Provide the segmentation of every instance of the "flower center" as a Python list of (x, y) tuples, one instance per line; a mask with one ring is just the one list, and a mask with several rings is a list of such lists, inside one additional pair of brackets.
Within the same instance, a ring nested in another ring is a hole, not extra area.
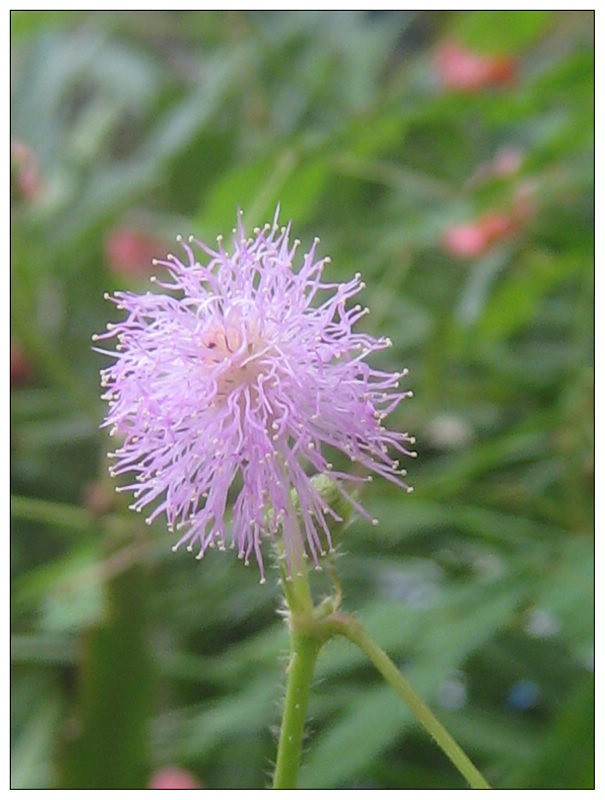
[(262, 335), (258, 321), (238, 314), (232, 314), (221, 319), (214, 318), (207, 324), (202, 336), (202, 362), (214, 375), (217, 386), (216, 399), (224, 398), (234, 390), (242, 386), (251, 384), (262, 371), (262, 355), (267, 352), (267, 344)]

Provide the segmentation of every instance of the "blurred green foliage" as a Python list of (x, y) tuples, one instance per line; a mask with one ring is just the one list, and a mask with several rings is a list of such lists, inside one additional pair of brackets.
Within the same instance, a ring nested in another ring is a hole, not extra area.
[[(361, 270), (367, 283), (368, 329), (395, 342), (382, 362), (392, 370), (408, 365), (416, 398), (403, 404), (391, 425), (416, 433), (420, 458), (410, 466), (414, 496), (376, 480), (363, 500), (382, 523), (375, 529), (358, 520), (345, 532), (339, 563), (346, 603), (400, 666), (496, 787), (589, 788), (593, 780), (592, 665), (593, 621), (593, 15), (585, 12), (12, 12), (12, 18), (12, 626), (12, 787), (140, 788), (165, 763), (186, 766), (209, 788), (265, 787), (274, 754), (287, 634), (275, 611), (279, 595), (276, 575), (261, 587), (256, 574), (225, 554), (212, 554), (201, 564), (182, 551), (175, 555), (160, 521), (148, 530), (117, 500), (107, 476), (98, 374), (102, 359), (90, 351), (91, 334), (102, 329), (110, 313), (102, 292), (144, 286), (151, 256), (140, 255), (150, 238), (169, 250), (177, 233), (213, 237), (232, 228), (239, 205), (249, 228), (270, 218), (277, 203), (303, 243), (319, 233), (334, 281)], [(463, 786), (460, 777), (355, 649), (335, 640), (319, 660), (302, 781), (304, 787), (442, 788)], [(452, 41), (481, 55), (514, 58), (512, 79), (466, 91), (449, 88), (436, 66), (442, 45)], [(481, 227), (489, 214), (503, 214), (507, 225), (466, 258), (447, 248), (445, 232), (461, 224)]]

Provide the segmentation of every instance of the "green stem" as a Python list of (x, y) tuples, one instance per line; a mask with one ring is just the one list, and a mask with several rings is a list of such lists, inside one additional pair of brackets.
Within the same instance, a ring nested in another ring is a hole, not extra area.
[(301, 559), (301, 571), (289, 576), (283, 552), (276, 550), (277, 560), (280, 568), (290, 631), (290, 657), (285, 701), (273, 785), (275, 789), (295, 789), (301, 760), (304, 727), (314, 667), (322, 645), (335, 635), (342, 635), (361, 649), (409, 707), (411, 711), (473, 788), (490, 789), (489, 785), (460, 747), (408, 683), (393, 662), (368, 634), (354, 617), (338, 612), (341, 595), (340, 585), (335, 568), (329, 567), (336, 592), (315, 606), (311, 594), (305, 562)]
[(316, 624), (315, 613), (305, 562), (301, 559), (301, 572), (289, 576), (283, 555), (279, 560), (283, 591), (288, 611), (288, 622), (290, 630), (290, 658), (288, 666), (286, 692), (274, 776), (273, 789), (292, 789), (296, 788), (301, 759), (306, 713), (315, 664), (322, 645), (326, 638)]
[(290, 613), (289, 620), (291, 627), (296, 627), (296, 620), (302, 616), (304, 617), (312, 615), (314, 608), (306, 570), (303, 565), (303, 572), (289, 576), (285, 565), (282, 560), (279, 565), (280, 569), (282, 586), (286, 603)]
[(344, 614), (333, 614), (326, 622), (333, 634), (339, 634), (344, 636), (363, 650), (378, 670), (394, 689), (460, 772), (466, 779), (471, 787), (477, 789), (490, 789), (489, 785), (460, 747), (409, 684), (392, 661), (365, 631), (356, 619)]
[(322, 643), (316, 638), (302, 634), (293, 629), (291, 633), (291, 654), (288, 668), (287, 687), (273, 785), (273, 789), (296, 789), (299, 768), (301, 759), (304, 728), (311, 684), (315, 663)]

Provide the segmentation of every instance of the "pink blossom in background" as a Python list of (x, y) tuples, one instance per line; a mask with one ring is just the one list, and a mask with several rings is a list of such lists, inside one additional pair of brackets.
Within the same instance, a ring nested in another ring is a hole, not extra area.
[(173, 767), (171, 766), (160, 769), (153, 773), (148, 785), (148, 789), (199, 789), (203, 788), (202, 784), (189, 772), (179, 767)]
[(454, 42), (448, 42), (441, 45), (437, 51), (435, 59), (435, 69), (442, 86), (446, 89), (470, 92), (474, 92), (486, 87), (496, 85), (506, 85), (512, 82), (516, 73), (516, 63), (513, 58), (506, 56), (487, 56), (474, 53), (463, 46)]
[(18, 343), (11, 341), (10, 346), (10, 381), (11, 385), (16, 387), (25, 384), (31, 378), (33, 370), (30, 362), (26, 354)]
[(152, 261), (157, 253), (165, 251), (166, 244), (149, 234), (133, 228), (124, 227), (110, 232), (105, 242), (106, 258), (111, 269), (116, 273), (129, 277), (137, 277), (148, 275), (152, 270)]
[[(405, 473), (390, 451), (411, 456), (412, 436), (385, 428), (384, 421), (410, 393), (398, 388), (407, 371), (390, 372), (369, 367), (366, 357), (391, 345), (390, 339), (352, 331), (369, 309), (349, 302), (365, 287), (359, 274), (344, 283), (326, 282), (322, 277), (329, 259), (316, 257), (317, 238), (295, 272), (294, 263), (299, 241), (290, 242), (290, 226), (279, 228), (276, 215), (273, 223), (246, 235), (240, 218), (228, 253), (220, 236), (215, 250), (190, 237), (183, 262), (173, 254), (155, 263), (167, 269), (168, 277), (154, 280), (160, 292), (117, 292), (109, 299), (127, 316), (95, 340), (118, 339), (114, 350), (104, 351), (114, 362), (101, 372), (109, 408), (105, 424), (118, 439), (111, 475), (136, 474), (131, 483), (116, 489), (134, 492), (133, 511), (153, 505), (147, 523), (164, 514), (170, 531), (180, 532), (175, 548), (184, 545), (201, 559), (208, 547), (226, 548), (227, 542), (246, 564), (254, 554), (263, 577), (262, 539), (282, 536), (289, 571), (299, 569), (303, 557), (316, 562), (332, 545), (328, 521), (341, 519), (311, 481), (312, 472), (330, 477), (338, 492), (364, 516), (371, 518), (344, 486), (369, 480), (358, 472), (370, 471), (410, 491), (401, 478)], [(342, 472), (330, 462), (330, 451), (341, 451), (355, 467)], [(227, 525), (229, 491), (235, 489), (231, 527)], [(292, 503), (296, 491), (298, 510)]]
[(488, 246), (487, 238), (480, 225), (476, 222), (456, 225), (446, 230), (443, 235), (442, 240), (443, 248), (451, 255), (462, 258), (475, 258), (484, 253)]
[(16, 139), (11, 142), (11, 163), (14, 168), (15, 180), (17, 186), (23, 198), (29, 202), (32, 202), (38, 198), (42, 191), (42, 185), (38, 157), (31, 147), (22, 141)]
[(480, 225), (489, 246), (490, 245), (515, 233), (518, 228), (516, 218), (513, 212), (492, 212), (483, 216), (480, 220)]
[(515, 191), (512, 203), (508, 210), (489, 212), (470, 222), (451, 226), (444, 231), (441, 240), (442, 247), (449, 254), (457, 258), (468, 259), (476, 258), (486, 253), (493, 244), (515, 235), (521, 230), (536, 212), (536, 204), (535, 200), (536, 188), (533, 182), (526, 180), (519, 184)]
[(468, 259), (476, 258), (482, 255), (496, 242), (514, 233), (516, 229), (516, 222), (512, 214), (493, 212), (485, 215), (472, 222), (454, 226), (446, 230), (442, 238), (442, 246), (449, 254), (459, 258)]

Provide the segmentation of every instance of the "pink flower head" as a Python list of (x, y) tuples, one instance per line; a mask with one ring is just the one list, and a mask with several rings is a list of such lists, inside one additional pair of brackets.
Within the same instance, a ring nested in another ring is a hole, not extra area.
[[(134, 492), (133, 510), (154, 506), (147, 523), (165, 513), (169, 529), (181, 532), (174, 549), (184, 545), (200, 559), (208, 547), (225, 548), (228, 542), (246, 563), (254, 553), (264, 582), (261, 539), (281, 535), (289, 571), (300, 568), (302, 557), (317, 562), (331, 544), (329, 521), (341, 519), (311, 481), (312, 473), (326, 474), (336, 485), (340, 493), (368, 518), (367, 512), (350, 496), (342, 482), (363, 482), (372, 478), (337, 470), (329, 460), (330, 451), (342, 451), (349, 460), (410, 490), (400, 478), (405, 474), (388, 450), (410, 455), (411, 436), (384, 428), (382, 420), (412, 393), (397, 389), (406, 371), (392, 373), (370, 368), (365, 359), (370, 353), (389, 347), (391, 340), (353, 332), (353, 327), (369, 310), (348, 302), (364, 288), (359, 274), (344, 284), (325, 282), (321, 279), (329, 258), (316, 258), (317, 238), (295, 272), (293, 264), (299, 241), (290, 242), (290, 226), (279, 228), (276, 219), (247, 238), (240, 218), (229, 253), (220, 236), (215, 250), (190, 237), (183, 262), (173, 254), (156, 263), (165, 267), (171, 279), (153, 279), (162, 292), (141, 294), (118, 292), (110, 299), (127, 317), (94, 339), (118, 339), (114, 351), (100, 350), (116, 359), (101, 375), (110, 409), (104, 424), (121, 439), (110, 473), (115, 476), (135, 472), (135, 480), (117, 490)], [(201, 264), (191, 245), (198, 247), (208, 263)]]
[(444, 88), (459, 91), (474, 92), (491, 85), (505, 85), (511, 83), (514, 77), (516, 69), (516, 62), (508, 56), (485, 56), (477, 54), (454, 42), (449, 42), (442, 45), (437, 52), (435, 65), (437, 74)]

